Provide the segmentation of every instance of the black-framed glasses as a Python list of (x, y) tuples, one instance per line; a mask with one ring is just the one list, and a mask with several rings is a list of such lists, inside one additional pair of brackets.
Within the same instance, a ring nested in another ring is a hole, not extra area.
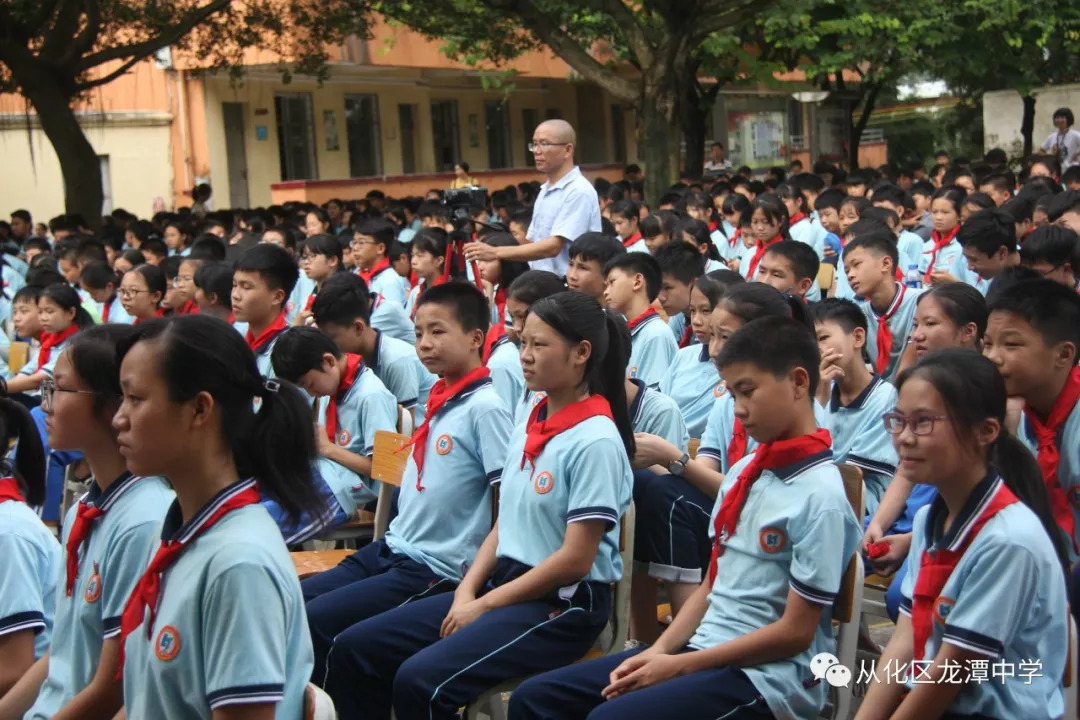
[(146, 289), (136, 289), (120, 288), (117, 295), (123, 299), (131, 299), (142, 293), (149, 293), (150, 291)]
[(79, 394), (84, 394), (97, 395), (101, 393), (93, 391), (64, 388), (57, 386), (54, 378), (47, 378), (42, 381), (40, 386), (41, 404), (43, 409), (52, 407), (55, 392)]
[(892, 435), (899, 435), (907, 428), (911, 429), (912, 434), (918, 436), (926, 436), (932, 433), (937, 421), (947, 420), (946, 416), (921, 413), (909, 416), (896, 412), (889, 412), (882, 416), (883, 421), (886, 432)]

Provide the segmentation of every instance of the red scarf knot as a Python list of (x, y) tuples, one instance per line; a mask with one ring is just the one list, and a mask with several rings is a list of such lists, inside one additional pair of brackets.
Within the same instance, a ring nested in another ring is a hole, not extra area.
[(257, 354), (261, 354), (272, 340), (276, 338), (278, 334), (285, 331), (288, 327), (285, 314), (281, 312), (273, 322), (256, 337), (253, 333), (250, 328), (246, 331), (245, 339), (251, 350)]
[(778, 234), (767, 242), (757, 241), (756, 249), (749, 262), (748, 272), (746, 276), (748, 280), (753, 280), (758, 264), (768, 248), (783, 240), (782, 235)]
[(19, 484), (16, 478), (11, 477), (0, 478), (0, 503), (11, 500), (25, 503), (26, 501)]
[(1037, 442), (1037, 462), (1043, 477), (1049, 497), (1054, 518), (1076, 549), (1074, 518), (1066, 494), (1059, 477), (1060, 450), (1058, 446), (1057, 435), (1064, 426), (1080, 398), (1080, 367), (1074, 366), (1044, 423), (1031, 408), (1025, 407), (1024, 413)]
[(75, 334), (80, 329), (78, 325), (73, 324), (59, 333), (45, 332), (41, 332), (41, 340), (36, 371), (40, 371), (49, 361), (53, 349), (61, 345), (69, 338)]
[(931, 239), (933, 246), (931, 250), (927, 250), (922, 254), (929, 254), (930, 258), (927, 271), (924, 277), (924, 282), (928, 285), (931, 281), (931, 275), (934, 270), (936, 259), (940, 250), (951, 243), (956, 236), (960, 227), (959, 223), (949, 231), (943, 235), (936, 230), (931, 231)]
[(389, 258), (384, 257), (375, 264), (371, 269), (366, 271), (357, 266), (357, 274), (364, 279), (365, 283), (370, 287), (372, 280), (381, 273), (389, 268), (391, 264)]
[(358, 355), (349, 353), (345, 355), (344, 368), (340, 378), (337, 390), (328, 400), (325, 416), (325, 430), (331, 443), (336, 443), (338, 427), (338, 404), (346, 395), (364, 369), (363, 359)]
[(633, 245), (642, 239), (642, 235), (639, 230), (632, 235), (622, 240), (623, 246), (628, 249)]
[(888, 325), (888, 321), (894, 316), (899, 309), (906, 293), (907, 287), (901, 283), (896, 283), (897, 291), (892, 302), (885, 312), (877, 317), (878, 323), (876, 342), (877, 353), (875, 363), (875, 369), (878, 375), (884, 375), (889, 363), (894, 338), (891, 330)]
[(650, 306), (649, 308), (628, 322), (628, 329), (632, 332), (640, 325), (650, 318), (659, 315), (655, 307)]
[(533, 409), (526, 425), (526, 439), (520, 468), (524, 468), (527, 461), (535, 472), (537, 459), (548, 442), (556, 436), (595, 416), (604, 416), (613, 421), (609, 401), (602, 395), (594, 394), (583, 400), (571, 403), (550, 417), (540, 420), (539, 416), (548, 406), (549, 398), (545, 397)]

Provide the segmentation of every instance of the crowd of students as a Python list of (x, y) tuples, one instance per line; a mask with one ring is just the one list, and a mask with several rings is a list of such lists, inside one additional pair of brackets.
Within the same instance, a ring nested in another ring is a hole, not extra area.
[[(505, 679), (528, 677), (509, 699), (511, 718), (815, 718), (828, 694), (809, 661), (835, 649), (830, 609), (853, 555), (891, 582), (887, 601), (897, 625), (879, 663), (924, 663), (927, 682), (877, 678), (862, 702), (858, 718), (1056, 718), (1062, 715), (1071, 569), (1080, 539), (1080, 295), (1080, 165), (1060, 176), (1057, 157), (1036, 157), (1017, 179), (999, 155), (922, 170), (774, 169), (764, 181), (718, 167), (706, 181), (688, 178), (646, 207), (637, 180), (587, 183), (573, 165), (573, 129), (545, 122), (533, 142), (547, 184), (507, 187), (457, 221), (437, 196), (393, 200), (376, 191), (359, 201), (135, 218), (117, 210), (96, 233), (72, 215), (55, 218), (42, 238), (23, 210), (5, 228), (2, 356), (14, 362), (13, 342), (29, 344), (25, 365), (7, 368), (0, 434), (12, 448), (0, 491), (0, 718), (298, 718), (309, 680), (329, 692), (342, 718), (447, 718)], [(412, 416), (407, 462), (389, 531), (326, 572), (299, 582), (288, 552), (356, 517), (379, 494), (372, 467), (376, 431), (398, 429), (401, 412)], [(631, 639), (624, 652), (581, 663), (612, 615), (613, 586), (623, 576), (619, 526), (632, 500), (636, 509)], [(951, 663), (1040, 661), (1036, 679), (959, 684), (943, 681)], [(836, 464), (862, 470), (865, 508), (851, 507)], [(64, 470), (91, 488), (60, 517)], [(674, 615), (666, 629), (655, 617), (661, 585)]]

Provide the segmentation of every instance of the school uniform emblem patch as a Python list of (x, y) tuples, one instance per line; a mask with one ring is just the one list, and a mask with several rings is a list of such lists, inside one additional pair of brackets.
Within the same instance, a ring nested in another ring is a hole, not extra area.
[(759, 540), (761, 547), (766, 553), (773, 554), (777, 553), (783, 550), (786, 545), (787, 539), (786, 534), (778, 528), (772, 527), (767, 527), (762, 529), (759, 536)]
[(336, 441), (339, 446), (346, 446), (350, 443), (352, 438), (350, 433), (346, 429), (342, 429), (337, 436)]
[(166, 625), (160, 631), (155, 641), (154, 649), (156, 657), (162, 661), (169, 661), (176, 657), (181, 647), (181, 641), (180, 636), (176, 628), (170, 625)]
[(628, 371), (628, 375), (630, 379), (636, 379), (637, 375), (637, 370), (638, 370), (637, 366), (631, 366)]
[(552, 490), (554, 483), (553, 477), (551, 473), (547, 471), (543, 471), (534, 477), (534, 490), (539, 494), (546, 494)]
[(85, 602), (92, 604), (100, 599), (102, 592), (102, 583), (97, 562), (93, 563), (93, 569), (84, 591), (84, 598)]
[(447, 434), (443, 434), (438, 437), (435, 444), (435, 448), (437, 453), (444, 456), (450, 453), (453, 447), (453, 439)]
[(713, 392), (715, 397), (719, 398), (725, 394), (726, 390), (726, 385), (725, 381), (721, 380), (714, 388)]
[(934, 605), (934, 620), (938, 623), (943, 626), (947, 624), (948, 618), (955, 604), (955, 600), (943, 595), (937, 598)]

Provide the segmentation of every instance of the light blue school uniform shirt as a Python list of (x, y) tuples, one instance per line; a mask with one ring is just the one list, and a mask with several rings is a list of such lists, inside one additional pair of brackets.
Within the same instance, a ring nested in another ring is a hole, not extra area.
[(492, 526), (492, 487), (500, 481), (506, 459), (506, 446), (512, 429), (509, 414), (489, 377), (473, 383), (445, 405), (429, 424), (423, 472), (420, 481), (423, 491), (417, 489), (417, 467), (410, 450), (398, 500), (398, 515), (390, 524), (385, 538), (390, 549), (428, 567), (442, 577), (460, 583)]
[[(1059, 452), (1058, 479), (1069, 501), (1069, 505), (1072, 511), (1075, 529), (1073, 543), (1069, 543), (1070, 560), (1076, 562), (1073, 544), (1080, 544), (1080, 401), (1071, 411), (1064, 425), (1057, 435), (1057, 445)], [(1018, 438), (1031, 452), (1037, 458), (1038, 444), (1037, 439), (1025, 413), (1023, 413), (1016, 434)]]
[[(846, 497), (843, 482), (828, 450), (788, 467), (764, 471), (751, 486), (736, 527), (717, 562), (717, 571), (703, 619), (689, 643), (695, 649), (705, 649), (729, 642), (779, 620), (785, 610), (788, 593), (792, 590), (809, 602), (824, 606), (810, 648), (787, 659), (741, 668), (777, 718), (816, 718), (826, 700), (828, 684), (814, 682), (809, 661), (820, 652), (835, 653), (830, 606), (836, 601), (846, 569), (861, 540), (862, 530)], [(726, 474), (712, 512), (711, 529), (724, 498), (753, 456), (749, 453)]]
[(885, 430), (882, 416), (895, 407), (897, 396), (896, 388), (879, 376), (874, 376), (869, 385), (847, 406), (841, 404), (838, 388), (834, 383), (828, 408), (828, 424), (833, 440), (833, 451), (837, 462), (850, 464), (860, 468), (863, 472), (865, 512), (867, 516), (872, 516), (880, 502), (887, 487), (896, 473), (898, 459), (891, 437)]
[(34, 658), (38, 659), (48, 650), (53, 633), (57, 577), (62, 567), (61, 548), (52, 533), (29, 506), (16, 500), (0, 502), (0, 581), (0, 636), (27, 630), (34, 631)]
[(532, 218), (525, 238), (531, 242), (543, 241), (555, 235), (566, 239), (557, 256), (529, 261), (530, 269), (550, 271), (560, 277), (565, 277), (569, 261), (569, 244), (585, 232), (599, 232), (602, 228), (598, 197), (595, 188), (581, 172), (579, 167), (575, 166), (555, 183), (545, 182), (541, 187), (533, 207)]
[[(275, 718), (293, 720), (302, 716), (304, 693), (313, 668), (313, 652), (297, 573), (277, 526), (259, 503), (232, 510), (189, 544), (162, 575), (162, 589), (149, 638), (146, 620), (126, 638), (123, 676), (124, 704), (129, 718), (195, 718), (211, 720), (214, 708), (243, 703), (276, 703)], [(183, 527), (178, 503), (168, 511), (162, 532), (162, 539), (185, 541), (204, 525), (213, 511), (229, 498), (255, 485), (253, 480), (244, 480), (223, 490)]]
[(419, 359), (413, 346), (405, 342), (376, 330), (375, 361), (369, 365), (370, 368), (396, 399), (397, 403), (408, 409), (413, 409), (417, 426), (425, 416), (430, 390), (437, 378), (426, 369)]
[[(550, 439), (533, 463), (522, 463), (527, 423), (518, 424), (510, 438), (500, 487), (499, 524), (497, 555), (534, 568), (562, 547), (568, 524), (585, 520), (603, 520), (607, 529), (591, 567), (581, 581), (615, 583), (621, 578), (623, 568), (619, 551), (619, 521), (631, 501), (633, 478), (627, 453), (615, 423), (607, 417), (594, 416)], [(544, 419), (545, 405), (539, 419)]]
[(919, 265), (921, 260), (924, 243), (925, 241), (918, 235), (908, 230), (904, 230), (899, 234), (897, 242), (900, 268), (902, 272), (906, 273), (910, 265)]
[[(677, 346), (681, 342), (684, 333), (689, 323), (685, 313), (677, 313), (668, 317), (668, 326), (674, 336)], [(692, 331), (689, 336), (689, 344), (696, 344), (699, 342), (695, 334)]]
[[(282, 329), (261, 344), (256, 347), (252, 348), (256, 361), (257, 366), (260, 374), (266, 378), (272, 379), (276, 377), (271, 358), (273, 349), (278, 339), (289, 328), (287, 327)], [(246, 336), (247, 330), (244, 331)]]
[[(849, 283), (844, 264), (842, 251), (837, 263), (837, 267), (834, 276), (834, 282), (835, 286), (834, 297), (841, 299), (855, 300), (856, 296)], [(905, 273), (908, 268), (904, 268)]]
[[(939, 270), (946, 271), (951, 273), (958, 256), (962, 257), (962, 246), (954, 237), (951, 241), (939, 250), (934, 260), (933, 270)], [(931, 270), (930, 265), (934, 244), (933, 240), (924, 241), (923, 250), (919, 262), (920, 273), (924, 275)]]
[[(119, 297), (115, 297), (110, 303), (98, 303), (97, 307), (102, 323), (133, 324), (134, 318), (125, 310)], [(108, 308), (106, 320), (106, 307)]]
[[(1065, 711), (1061, 685), (1067, 654), (1069, 612), (1064, 574), (1052, 545), (1038, 517), (1020, 501), (1002, 509), (984, 525), (953, 570), (933, 608), (932, 628), (922, 658), (932, 660), (945, 642), (981, 656), (989, 666), (1000, 661), (1016, 669), (1018, 677), (965, 683), (948, 709), (951, 714), (1005, 718), (1059, 718)], [(910, 617), (913, 596), (924, 550), (955, 549), (964, 541), (982, 510), (1004, 481), (993, 471), (974, 490), (946, 533), (942, 529), (947, 509), (940, 497), (918, 511), (914, 520), (908, 572), (902, 583), (900, 611)], [(1019, 676), (1020, 662), (1042, 661), (1030, 683)]]
[[(84, 501), (106, 513), (96, 521), (80, 550), (79, 568), (72, 595), (66, 595), (66, 548), (57, 576), (55, 632), (49, 652), (48, 675), (31, 710), (25, 715), (24, 720), (44, 720), (51, 717), (89, 685), (97, 670), (104, 641), (118, 636), (121, 629), (121, 616), (134, 587), (147, 567), (147, 550), (157, 545), (163, 521), (176, 496), (163, 478), (134, 476), (127, 472), (103, 491), (93, 481)], [(68, 509), (64, 522), (63, 545), (65, 549), (77, 512), (77, 504)]]
[(404, 307), (407, 317), (415, 323), (415, 317), (416, 305), (424, 288), (424, 283), (422, 281), (410, 289), (407, 295)]
[(305, 307), (309, 296), (316, 291), (316, 283), (307, 276), (305, 272), (300, 272), (297, 282), (285, 305), (286, 318), (289, 325), (292, 325), (296, 317)]
[(626, 240), (620, 237), (619, 239), (625, 246), (627, 252), (638, 252), (652, 255), (644, 239), (640, 237), (635, 241), (629, 245), (626, 245)]
[(737, 238), (734, 244), (731, 243), (730, 239), (737, 230), (724, 220), (723, 226), (724, 230), (724, 234), (720, 234), (719, 230), (711, 232), (711, 238), (720, 255), (721, 259), (725, 262), (739, 257), (740, 251), (743, 246), (741, 238)]
[[(893, 337), (889, 361), (884, 373), (884, 378), (891, 378), (903, 352), (912, 329), (914, 315), (919, 297), (922, 293), (923, 289), (909, 288), (896, 281), (895, 285), (896, 291), (893, 300), (889, 307), (882, 315), (892, 313), (887, 323)], [(879, 315), (868, 300), (856, 297), (855, 302), (866, 315), (868, 324), (866, 347), (871, 359), (871, 364), (876, 366), (878, 321)]]
[(659, 436), (684, 451), (688, 449), (690, 437), (678, 405), (671, 398), (654, 388), (649, 388), (640, 380), (631, 380), (639, 390), (628, 409), (633, 431)]
[(798, 241), (808, 245), (815, 250), (820, 260), (824, 258), (824, 240), (825, 234), (819, 232), (817, 228), (812, 224), (809, 218), (804, 218), (789, 227), (789, 233), (792, 240)]
[(415, 329), (414, 324), (406, 312), (402, 304), (389, 300), (379, 293), (371, 293), (370, 316), (372, 327), (390, 336), (406, 342), (411, 345), (415, 345)]
[(401, 283), (400, 276), (393, 267), (390, 265), (375, 274), (368, 285), (370, 291), (381, 295), (389, 301), (403, 308), (406, 298), (406, 292)]
[(656, 387), (678, 350), (678, 346), (664, 320), (655, 312), (639, 322), (630, 332), (632, 343), (631, 354), (628, 365), (628, 376), (632, 379), (643, 379), (648, 386)]
[(504, 335), (495, 343), (487, 364), (495, 390), (509, 413), (515, 411), (525, 392), (525, 381), (520, 362), (520, 349)]
[(738, 271), (744, 279), (751, 280), (748, 276), (750, 265), (750, 261), (756, 251), (756, 243), (748, 246), (740, 240), (740, 250), (738, 255), (739, 259), (739, 267)]
[[(394, 396), (386, 387), (370, 367), (363, 366), (352, 384), (339, 399), (337, 405), (337, 432), (334, 441), (336, 445), (355, 454), (370, 457), (374, 451), (374, 438), (377, 430), (397, 432), (397, 403)], [(331, 461), (318, 465), (324, 480), (343, 508), (363, 506), (376, 498), (377, 490), (375, 484), (369, 477), (358, 474), (338, 463)], [(325, 398), (320, 402), (318, 423), (325, 428), (328, 402)]]
[(526, 388), (514, 411), (514, 425), (517, 426), (527, 421), (533, 409), (546, 397), (546, 393), (542, 391), (531, 391)]
[(709, 355), (707, 346), (701, 344), (680, 349), (660, 381), (659, 390), (675, 401), (681, 412), (690, 437), (700, 438), (706, 426), (707, 420), (717, 398), (722, 394), (719, 374)]

